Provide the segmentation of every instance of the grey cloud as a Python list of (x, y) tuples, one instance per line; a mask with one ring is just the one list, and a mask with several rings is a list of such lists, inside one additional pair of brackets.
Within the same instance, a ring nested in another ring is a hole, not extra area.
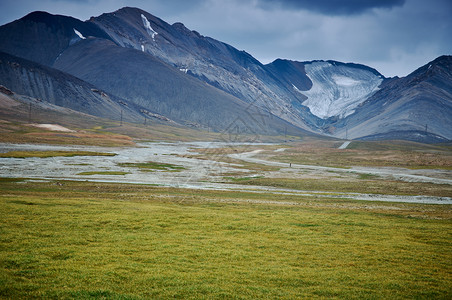
[(241, 50), (246, 51), (264, 63), (270, 62), (277, 58), (283, 58), (295, 60), (333, 59), (338, 61), (362, 63), (375, 68), (386, 76), (403, 76), (440, 55), (451, 54), (452, 40), (449, 36), (452, 31), (452, 0), (350, 0), (346, 1), (330, 0), (193, 0), (61, 0), (16, 0), (12, 1), (0, 0), (0, 25), (21, 17), (34, 10), (43, 10), (56, 14), (70, 15), (82, 20), (108, 12), (114, 11), (124, 6), (138, 7), (170, 23), (181, 22), (191, 29), (229, 44)]
[(356, 15), (375, 8), (390, 8), (398, 6), (402, 6), (405, 2), (405, 0), (258, 0), (262, 7), (270, 8), (275, 7), (290, 9), (302, 9), (316, 12), (328, 15)]

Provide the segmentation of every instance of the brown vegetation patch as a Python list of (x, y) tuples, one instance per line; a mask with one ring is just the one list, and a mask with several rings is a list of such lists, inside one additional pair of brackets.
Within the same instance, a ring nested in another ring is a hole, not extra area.
[(427, 168), (452, 169), (452, 149), (446, 146), (426, 145), (414, 145), (407, 143), (404, 148), (399, 144), (394, 145), (393, 149), (378, 147), (373, 145), (365, 147), (364, 146), (358, 147), (352, 145), (359, 142), (353, 142), (349, 148), (343, 150), (332, 148), (333, 144), (325, 144), (320, 148), (317, 143), (300, 144), (288, 149), (283, 153), (273, 157), (274, 160), (285, 162), (335, 167), (366, 166), (376, 166), (401, 167), (414, 169), (423, 168)]

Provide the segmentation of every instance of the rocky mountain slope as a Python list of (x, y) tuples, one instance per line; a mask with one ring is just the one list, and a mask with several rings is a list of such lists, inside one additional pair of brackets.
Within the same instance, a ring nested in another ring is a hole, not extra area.
[[(128, 100), (150, 111), (166, 116), (179, 124), (207, 129), (211, 128), (221, 131), (226, 124), (234, 124), (242, 132), (256, 132), (274, 134), (281, 133), (289, 127), (289, 131), (294, 133), (298, 131), (295, 127), (278, 118), (261, 112), (258, 107), (248, 105), (237, 98), (204, 83), (175, 69), (147, 54), (133, 49), (120, 47), (107, 40), (99, 39), (88, 39), (78, 43), (63, 52), (53, 66), (58, 69), (72, 74), (120, 97)], [(255, 121), (253, 117), (258, 115), (264, 118), (261, 124)]]
[[(263, 111), (255, 105), (250, 105), (239, 99), (178, 70), (151, 55), (132, 48), (125, 48), (116, 44), (100, 29), (94, 23), (77, 21), (68, 17), (51, 15), (44, 12), (36, 12), (12, 23), (0, 27), (0, 41), (12, 39), (15, 40), (0, 44), (0, 49), (46, 65), (42, 70), (59, 70), (77, 77), (81, 81), (91, 84), (93, 89), (100, 89), (115, 97), (117, 103), (133, 103), (142, 121), (145, 116), (154, 117), (167, 121), (171, 124), (221, 131), (229, 127), (241, 133), (258, 134), (280, 134), (284, 133), (296, 135), (305, 134), (306, 132), (267, 112)], [(47, 101), (47, 96), (35, 94), (29, 83), (15, 80), (16, 88), (25, 94), (29, 88), (29, 95), (39, 97)], [(0, 80), (5, 86), (12, 85), (10, 77), (6, 71)], [(28, 33), (13, 37), (11, 32)], [(48, 36), (43, 41), (39, 40), (39, 36)], [(47, 89), (61, 87), (48, 85)], [(119, 114), (115, 113), (109, 116), (115, 117)], [(23, 87), (16, 87), (22, 83)], [(78, 101), (76, 96), (73, 101)]]
[(404, 78), (394, 78), (383, 83), (378, 91), (361, 104), (354, 114), (333, 124), (338, 127), (335, 131), (337, 136), (344, 136), (348, 133), (348, 138), (371, 139), (403, 139), (428, 142), (440, 142), (452, 139), (452, 56), (441, 56), (428, 64), (418, 69)]
[(406, 139), (430, 142), (452, 140), (451, 82), (449, 57), (443, 57), (403, 78), (385, 78), (376, 70), (363, 65), (330, 61), (297, 62), (279, 59), (265, 66), (249, 54), (226, 44), (188, 29), (181, 23), (169, 24), (143, 10), (126, 7), (111, 13), (107, 13), (84, 22), (66, 16), (56, 16), (43, 12), (35, 12), (19, 20), (0, 27), (0, 50), (70, 74), (132, 105), (136, 111), (137, 116), (145, 114), (156, 115), (181, 125), (221, 131), (236, 126), (237, 130), (274, 134), (304, 134), (308, 131), (341, 138), (368, 139)]
[(187, 29), (182, 23), (169, 24), (145, 11), (139, 9), (126, 7), (112, 13), (107, 13), (89, 20), (101, 28), (120, 46), (133, 48), (152, 55), (182, 72), (202, 80), (246, 102), (259, 107), (265, 113), (275, 115), (301, 128), (312, 130), (303, 119), (303, 112), (299, 110), (298, 102), (303, 98), (281, 84), (278, 78), (271, 75), (260, 62), (244, 51), (240, 51), (229, 45)]
[(139, 108), (135, 107), (130, 103), (125, 102), (114, 96), (106, 93), (102, 91), (90, 84), (73, 76), (46, 66), (1, 52), (0, 53), (0, 84), (7, 87), (14, 92), (32, 97), (58, 106), (67, 108), (93, 115), (112, 119), (116, 120), (120, 120), (122, 114), (123, 119), (129, 121), (141, 121), (142, 119), (138, 112)]

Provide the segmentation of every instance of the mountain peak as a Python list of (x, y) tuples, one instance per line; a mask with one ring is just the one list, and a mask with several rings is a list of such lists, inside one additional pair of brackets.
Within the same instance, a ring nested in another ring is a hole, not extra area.
[(156, 22), (163, 22), (159, 18), (139, 8), (133, 7), (124, 7), (115, 11), (101, 14), (100, 16), (90, 18), (90, 21), (96, 23), (96, 20), (103, 19), (108, 19), (117, 18), (125, 20), (128, 22), (133, 22), (139, 20), (138, 22), (141, 23), (142, 18), (141, 15), (144, 15), (151, 23)]
[(452, 76), (451, 72), (452, 68), (452, 56), (448, 55), (443, 55), (438, 57), (432, 61), (419, 68), (407, 76), (407, 77), (412, 78), (417, 77), (421, 77), (424, 79), (428, 77), (430, 77), (438, 73), (443, 73), (445, 72), (449, 74), (449, 76)]
[(47, 17), (53, 16), (53, 15), (45, 11), (34, 11), (21, 18), (23, 20), (31, 20), (36, 21), (40, 19), (49, 18)]
[(448, 63), (452, 63), (452, 55), (444, 55), (440, 56), (433, 61), (431, 62), (434, 63), (444, 63), (444, 62)]
[(428, 65), (435, 66), (441, 68), (452, 69), (452, 56), (448, 55), (444, 55), (437, 58), (428, 64)]
[(102, 15), (108, 15), (119, 16), (127, 19), (130, 18), (136, 19), (135, 18), (141, 19), (141, 15), (143, 15), (152, 22), (157, 20), (159, 21), (163, 21), (146, 11), (139, 8), (133, 7), (123, 7), (111, 13), (107, 13)]
[(80, 40), (81, 36), (86, 37), (98, 37), (106, 39), (110, 39), (107, 34), (95, 25), (89, 22), (84, 22), (72, 17), (59, 15), (54, 15), (47, 12), (39, 11), (35, 11), (20, 19), (0, 27), (0, 50), (20, 57), (40, 63), (47, 66), (51, 66), (62, 52), (69, 46)]
[(119, 9), (112, 13), (128, 13), (141, 14), (145, 13), (147, 14), (149, 13), (139, 8), (135, 7), (130, 7), (126, 6)]
[(43, 23), (47, 25), (45, 26), (51, 27), (55, 27), (56, 24), (68, 21), (72, 23), (77, 22), (83, 22), (79, 20), (72, 17), (60, 15), (56, 15), (43, 11), (36, 11), (32, 12), (17, 21), (29, 21), (37, 23)]

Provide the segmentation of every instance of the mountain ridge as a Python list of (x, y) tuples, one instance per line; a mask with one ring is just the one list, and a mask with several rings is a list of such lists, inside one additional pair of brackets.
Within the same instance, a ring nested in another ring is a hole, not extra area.
[[(356, 63), (345, 63), (332, 60), (296, 61), (277, 59), (265, 65), (246, 52), (187, 28), (183, 23), (176, 22), (171, 25), (156, 16), (137, 8), (126, 7), (90, 19), (84, 22), (73, 18), (40, 12), (31, 13), (23, 18), (0, 27), (0, 50), (18, 56), (67, 72), (143, 108), (168, 117), (184, 124), (196, 124), (202, 128), (208, 128), (215, 124), (215, 130), (224, 129), (234, 118), (227, 115), (237, 115), (246, 123), (246, 118), (254, 119), (246, 110), (251, 107), (254, 115), (265, 116), (267, 125), (274, 124), (273, 133), (289, 130), (302, 134), (308, 132), (341, 138), (397, 137), (397, 132), (418, 132), (428, 120), (432, 135), (440, 136), (435, 140), (452, 139), (450, 122), (452, 94), (450, 64), (446, 64), (445, 70), (438, 70), (435, 76), (428, 75), (433, 71), (429, 65), (446, 60), (449, 56), (442, 56), (402, 78), (386, 78), (374, 68)], [(211, 107), (203, 93), (220, 105)], [(427, 106), (431, 112), (421, 117), (417, 117)], [(105, 58), (98, 59), (92, 52), (103, 53)], [(419, 137), (419, 141), (432, 141), (431, 137)], [(154, 79), (143, 82), (142, 74)], [(35, 34), (25, 30), (36, 26)], [(391, 102), (390, 106), (383, 105), (385, 99)], [(410, 139), (408, 134), (399, 135), (404, 139)], [(91, 42), (97, 49), (87, 47)], [(213, 113), (223, 117), (214, 118)], [(127, 66), (127, 60), (134, 62)], [(143, 83), (134, 84), (133, 80)]]
[[(406, 136), (402, 138), (415, 141), (424, 140), (430, 142), (437, 142), (452, 139), (452, 85), (452, 56), (442, 56), (419, 68), (407, 76), (400, 78), (394, 78), (386, 80), (378, 91), (368, 99), (357, 109), (357, 113), (344, 120), (339, 121), (335, 125), (342, 129), (337, 132), (341, 136), (347, 131), (351, 138), (367, 139), (371, 136), (379, 135), (394, 139), (397, 135), (391, 133), (391, 131), (399, 132), (408, 131), (422, 133), (426, 138), (418, 137), (417, 133), (410, 137)], [(430, 133), (439, 137), (433, 139)], [(373, 127), (381, 127), (378, 131)], [(403, 123), (404, 130), (400, 130)]]
[(130, 107), (126, 100), (122, 100), (113, 95), (105, 93), (94, 86), (78, 78), (55, 69), (47, 67), (35, 62), (23, 59), (0, 51), (0, 72), (1, 84), (7, 87), (17, 93), (40, 99), (49, 103), (97, 116), (119, 120), (121, 115), (128, 121), (138, 121), (138, 116), (134, 109)]
[[(244, 120), (250, 119), (249, 114), (261, 114), (256, 107), (251, 107), (228, 94), (216, 90), (195, 80), (179, 71), (174, 70), (169, 66), (150, 56), (145, 56), (140, 52), (132, 52), (115, 44), (110, 38), (104, 38), (105, 34), (96, 34), (102, 38), (89, 35), (80, 24), (79, 20), (74, 27), (74, 19), (69, 17), (55, 16), (45, 13), (35, 13), (30, 16), (45, 16), (47, 23), (53, 24), (46, 18), (56, 18), (57, 27), (66, 29), (61, 45), (57, 45), (58, 51), (53, 51), (53, 56), (47, 60), (47, 68), (53, 68), (64, 65), (62, 60), (69, 53), (83, 44), (99, 40), (110, 45), (104, 49), (121, 52), (122, 58), (118, 60), (111, 60), (107, 63), (102, 54), (98, 55), (100, 62), (87, 62), (86, 66), (92, 66), (97, 67), (97, 72), (104, 71), (120, 62), (124, 62), (135, 57), (140, 58), (142, 63), (137, 64), (138, 69), (147, 63), (153, 62), (153, 66), (158, 65), (164, 74), (152, 74), (156, 79), (165, 78), (169, 79), (178, 77), (178, 81), (171, 85), (167, 83), (164, 88), (156, 86), (155, 91), (160, 93), (160, 97), (155, 97), (155, 93), (145, 94), (154, 91), (133, 87), (124, 88), (121, 81), (129, 77), (120, 70), (112, 72), (104, 72), (98, 76), (92, 76), (86, 80), (85, 76), (96, 73), (91, 69), (83, 74), (75, 74), (76, 67), (80, 65), (80, 61), (89, 53), (84, 53), (85, 48), (70, 62), (67, 72), (93, 85), (93, 89), (103, 90), (110, 95), (121, 95), (116, 99), (136, 106), (134, 114), (136, 118), (143, 120), (147, 116), (159, 116), (163, 119), (172, 120), (181, 125), (222, 131), (224, 124), (233, 124), (238, 117)], [(295, 134), (303, 134), (303, 132), (293, 126), (264, 114), (265, 123), (261, 124), (250, 122), (242, 122), (236, 125), (239, 130), (262, 134), (279, 134), (286, 131)], [(22, 21), (18, 20), (8, 26), (0, 28), (0, 37), (7, 35), (4, 31), (9, 31), (11, 26), (19, 26), (19, 31), (23, 29), (25, 22), (28, 27), (30, 15)], [(37, 95), (33, 91), (28, 82), (22, 80), (23, 88), (14, 87), (25, 94), (30, 89), (28, 95), (46, 99), (45, 94), (41, 93)], [(174, 100), (181, 99), (185, 101), (184, 107), (178, 108), (180, 103), (167, 104), (171, 97), (167, 92), (166, 88), (174, 89), (173, 95), (178, 95)], [(32, 40), (22, 37), (22, 44), (16, 48), (20, 49), (33, 49)], [(112, 79), (111, 83), (116, 82), (116, 86), (112, 85), (99, 86), (97, 79), (106, 77)], [(148, 103), (134, 103), (135, 98), (131, 93), (139, 91), (142, 99), (147, 97)], [(185, 100), (202, 98), (206, 105), (194, 107), (193, 103), (189, 103)], [(2, 81), (5, 85), (11, 87), (10, 74), (4, 73)], [(52, 32), (51, 28), (42, 28), (42, 23), (38, 22), (36, 26), (42, 31)], [(34, 60), (34, 51), (28, 51), (24, 56)], [(212, 101), (206, 102), (206, 95), (211, 97)], [(74, 100), (81, 101), (80, 97), (74, 95)], [(127, 51), (132, 55), (128, 57), (123, 55)], [(117, 118), (120, 114), (116, 112), (112, 118)], [(0, 47), (8, 46), (8, 43), (3, 43)], [(37, 51), (48, 52), (39, 48)], [(48, 85), (44, 90), (51, 89)], [(51, 47), (57, 43), (50, 43)], [(37, 59), (38, 63), (44, 61)], [(196, 91), (194, 96), (192, 90)], [(75, 38), (75, 42), (70, 41)], [(62, 71), (67, 71), (60, 67)]]

